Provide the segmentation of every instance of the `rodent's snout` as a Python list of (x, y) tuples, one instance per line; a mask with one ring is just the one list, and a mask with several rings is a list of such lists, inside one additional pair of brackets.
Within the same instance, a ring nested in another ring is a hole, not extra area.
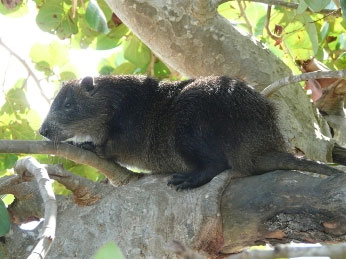
[(48, 139), (49, 131), (49, 130), (46, 123), (43, 123), (40, 128), (39, 131), (40, 135), (44, 136), (42, 137), (47, 137)]

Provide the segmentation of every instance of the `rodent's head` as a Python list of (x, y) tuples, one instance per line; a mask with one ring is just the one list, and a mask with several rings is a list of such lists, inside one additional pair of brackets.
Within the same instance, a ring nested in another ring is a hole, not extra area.
[(112, 113), (105, 94), (99, 93), (97, 83), (95, 84), (92, 77), (86, 77), (81, 80), (72, 80), (63, 85), (52, 104), (48, 114), (39, 131), (41, 135), (55, 142), (62, 141), (72, 141), (76, 143), (87, 142), (92, 142), (95, 144), (100, 144), (107, 136), (107, 123), (110, 119)]

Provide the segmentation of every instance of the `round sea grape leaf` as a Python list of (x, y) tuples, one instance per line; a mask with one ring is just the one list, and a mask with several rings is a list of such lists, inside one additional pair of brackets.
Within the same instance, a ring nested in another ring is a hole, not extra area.
[(65, 12), (63, 6), (63, 2), (59, 0), (47, 0), (41, 7), (36, 18), (36, 22), (40, 29), (44, 31), (51, 32), (53, 33), (60, 25), (65, 15)]
[(73, 79), (77, 79), (77, 78), (76, 74), (71, 71), (64, 71), (60, 73), (60, 80), (65, 81), (71, 80)]
[[(76, 34), (78, 33), (77, 18), (72, 19), (69, 13), (68, 12), (63, 18), (60, 25), (59, 26), (56, 30), (56, 32), (57, 34), (60, 39), (70, 38), (72, 34)], [(78, 17), (77, 15), (76, 17)]]
[(122, 75), (133, 74), (137, 67), (133, 64), (128, 62), (126, 62), (116, 67), (114, 70), (112, 74), (118, 75)]
[(106, 50), (114, 48), (120, 45), (123, 41), (123, 36), (125, 36), (129, 31), (129, 29), (123, 24), (120, 25), (114, 28), (107, 34), (103, 34), (96, 37), (96, 41), (95, 42), (92, 46), (96, 48), (94, 49), (101, 50)]
[(58, 41), (53, 41), (51, 44), (47, 45), (37, 43), (31, 48), (30, 55), (32, 61), (41, 67), (41, 71), (44, 71), (48, 73), (52, 73), (52, 69), (56, 66), (61, 68), (69, 63), (69, 49), (65, 45), (61, 45)]
[(168, 68), (163, 62), (159, 61), (154, 64), (154, 69), (155, 77), (161, 78), (165, 78), (166, 77), (170, 74), (170, 70)]
[(314, 55), (314, 52), (312, 48), (312, 44), (308, 34), (304, 28), (304, 26), (299, 22), (292, 22), (288, 24), (288, 25), (285, 29), (285, 34), (283, 38), (284, 41), (291, 54), (295, 60), (306, 60), (310, 58), (310, 57)]
[(12, 88), (5, 94), (5, 98), (6, 102), (5, 103), (0, 110), (0, 115), (4, 113), (11, 114), (13, 114), (24, 113), (29, 107), (28, 101), (27, 101), (23, 87), (27, 80), (23, 79), (19, 79), (16, 83), (13, 88)]
[(308, 6), (310, 10), (314, 12), (318, 12), (322, 10), (329, 4), (331, 0), (304, 0), (305, 2)]
[(35, 64), (35, 69), (37, 69), (39, 71), (43, 72), (46, 76), (53, 75), (53, 72), (49, 64), (45, 61), (40, 61)]
[(132, 35), (124, 44), (124, 57), (139, 68), (141, 72), (145, 72), (151, 60), (151, 52), (149, 48), (139, 40), (136, 36)]
[(90, 0), (85, 15), (86, 20), (92, 29), (105, 34), (109, 33), (109, 30), (107, 25), (107, 21), (105, 16), (101, 9), (95, 0)]
[(109, 75), (113, 73), (115, 69), (114, 67), (105, 65), (105, 66), (100, 67), (99, 70), (99, 74), (104, 75)]
[(93, 258), (94, 259), (123, 259), (125, 258), (122, 253), (121, 249), (113, 242), (109, 242), (97, 250)]
[(0, 236), (3, 236), (9, 232), (10, 228), (10, 218), (6, 207), (1, 198), (0, 200)]

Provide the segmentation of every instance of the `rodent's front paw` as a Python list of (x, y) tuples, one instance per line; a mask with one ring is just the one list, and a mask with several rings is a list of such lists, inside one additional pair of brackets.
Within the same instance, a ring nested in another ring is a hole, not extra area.
[(81, 143), (75, 144), (75, 145), (80, 148), (93, 152), (95, 152), (95, 145), (91, 142), (83, 142), (85, 143)]
[(105, 155), (105, 150), (103, 146), (101, 146), (97, 145), (99, 146), (95, 146), (95, 152), (99, 157), (104, 159), (107, 158), (106, 153)]

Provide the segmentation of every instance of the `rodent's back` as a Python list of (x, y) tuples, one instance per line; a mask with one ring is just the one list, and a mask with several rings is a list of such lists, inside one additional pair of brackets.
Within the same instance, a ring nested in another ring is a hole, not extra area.
[(203, 77), (193, 81), (184, 87), (174, 101), (175, 118), (179, 125), (202, 127), (208, 134), (205, 138), (214, 138), (213, 143), (217, 143), (224, 153), (230, 165), (237, 170), (246, 171), (251, 171), (255, 170), (253, 161), (260, 155), (270, 151), (286, 151), (286, 146), (277, 124), (276, 112), (274, 107), (267, 99), (243, 82), (225, 77)]

